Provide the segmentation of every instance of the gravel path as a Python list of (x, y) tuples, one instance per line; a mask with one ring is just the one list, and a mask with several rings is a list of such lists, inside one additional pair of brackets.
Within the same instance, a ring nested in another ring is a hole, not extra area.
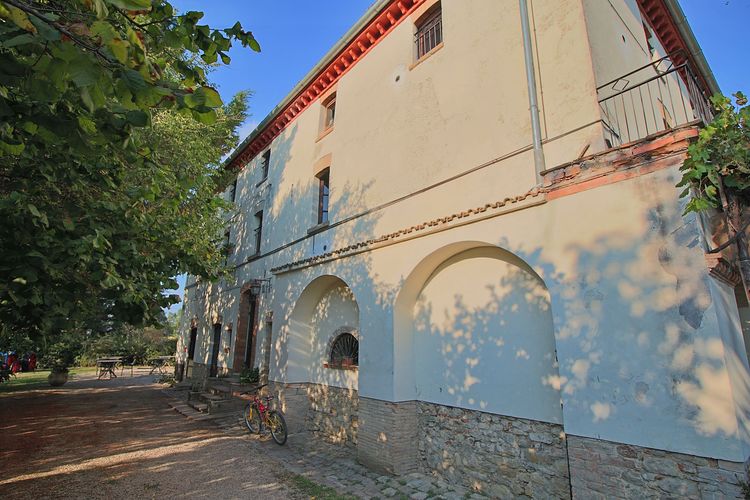
[(112, 380), (97, 380), (92, 376), (84, 376), (58, 389), (38, 389), (0, 394), (0, 491), (14, 498), (191, 498), (299, 498), (274, 461), (262, 460), (258, 448), (241, 436), (228, 434), (210, 424), (187, 419), (170, 408), (163, 393), (150, 376), (136, 373), (134, 377), (128, 375)]

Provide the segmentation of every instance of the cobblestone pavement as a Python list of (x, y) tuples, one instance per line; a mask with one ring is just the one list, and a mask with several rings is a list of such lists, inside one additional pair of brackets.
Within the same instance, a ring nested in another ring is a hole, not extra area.
[(173, 408), (189, 418), (200, 421), (211, 421), (228, 435), (244, 438), (252, 449), (255, 456), (262, 455), (279, 464), (289, 474), (302, 476), (314, 482), (335, 489), (340, 495), (368, 499), (387, 498), (420, 500), (429, 499), (442, 499), (451, 500), (488, 498), (461, 487), (448, 484), (427, 474), (414, 473), (403, 476), (380, 475), (357, 463), (354, 449), (327, 443), (312, 437), (307, 433), (291, 434), (285, 446), (278, 446), (267, 436), (252, 435), (246, 429), (239, 413), (227, 415), (212, 416), (198, 412), (179, 399), (181, 395), (168, 391), (164, 391), (176, 398), (172, 403)]

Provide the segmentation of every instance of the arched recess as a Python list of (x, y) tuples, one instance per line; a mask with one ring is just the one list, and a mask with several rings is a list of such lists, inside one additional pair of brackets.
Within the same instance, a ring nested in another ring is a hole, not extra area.
[(358, 386), (358, 368), (349, 366), (344, 368), (328, 366), (329, 348), (333, 339), (343, 331), (358, 332), (359, 326), (359, 308), (355, 297), (349, 286), (337, 276), (325, 275), (315, 279), (305, 287), (296, 302), (286, 326), (286, 345), (289, 382), (300, 382), (307, 381), (328, 386), (357, 390)]
[(553, 324), (549, 293), (541, 277), (524, 261), (508, 251), (487, 243), (471, 241), (452, 244), (435, 251), (418, 264), (405, 281), (394, 307), (394, 390), (397, 400), (415, 400), (561, 424), (562, 416)]

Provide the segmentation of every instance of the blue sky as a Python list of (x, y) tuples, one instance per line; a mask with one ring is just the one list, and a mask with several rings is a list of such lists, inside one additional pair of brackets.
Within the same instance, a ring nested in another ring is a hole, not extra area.
[[(217, 69), (211, 77), (226, 101), (239, 90), (249, 90), (253, 92), (250, 104), (251, 115), (243, 127), (241, 135), (244, 139), (255, 127), (362, 15), (373, 2), (372, 0), (324, 0), (317, 2), (297, 0), (277, 0), (270, 2), (249, 2), (245, 0), (221, 0), (210, 2), (203, 0), (174, 0), (174, 5), (182, 11), (197, 10), (205, 12), (202, 22), (217, 28), (229, 27), (239, 20), (245, 29), (251, 30), (263, 48), (260, 54), (239, 47), (231, 51), (231, 65)], [(748, 22), (750, 18), (750, 0), (681, 0), (681, 4), (723, 92), (728, 95), (738, 90), (750, 93)], [(184, 282), (181, 277), (180, 294)], [(510, 3), (514, 0), (496, 0)]]

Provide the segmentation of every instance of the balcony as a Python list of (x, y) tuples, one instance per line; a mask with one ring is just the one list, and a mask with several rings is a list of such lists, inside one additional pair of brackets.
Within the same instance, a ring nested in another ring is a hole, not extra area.
[(669, 56), (661, 58), (601, 86), (597, 88), (598, 101), (601, 109), (605, 132), (605, 140), (609, 148), (618, 147), (647, 137), (653, 134), (678, 128), (686, 124), (694, 122), (709, 123), (712, 118), (712, 111), (707, 94), (702, 88), (684, 53), (678, 52)]

